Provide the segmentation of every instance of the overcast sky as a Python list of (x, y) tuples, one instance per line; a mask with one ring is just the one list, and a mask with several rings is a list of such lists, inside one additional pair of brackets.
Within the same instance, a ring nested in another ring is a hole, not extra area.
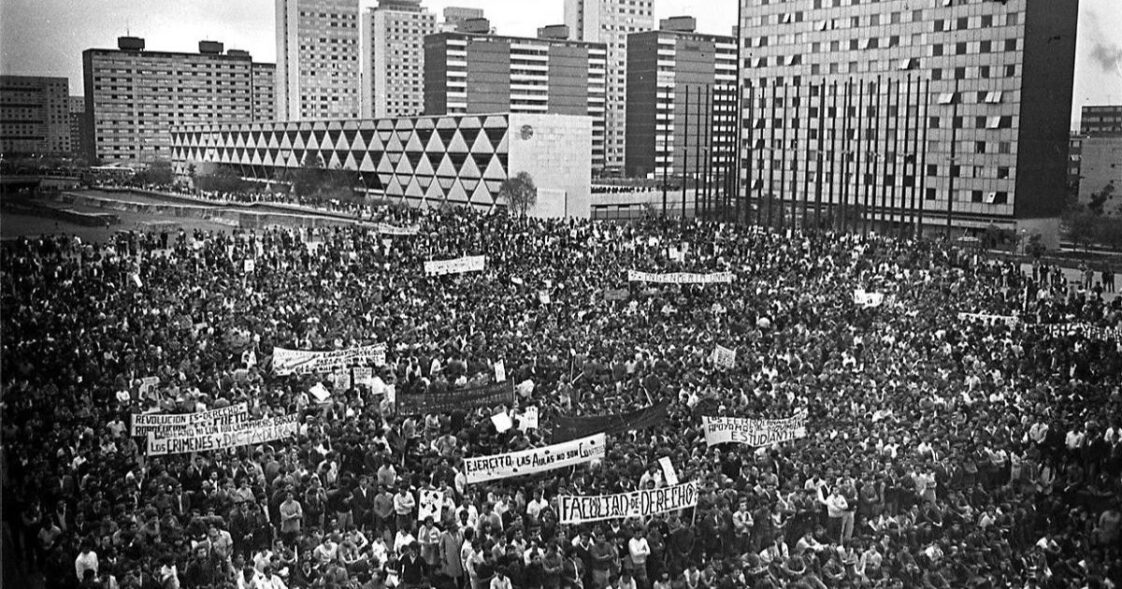
[[(275, 61), (274, 0), (0, 0), (0, 73), (69, 77), (71, 95), (82, 94), (81, 52), (88, 48), (115, 48), (117, 37), (126, 33), (146, 38), (147, 49), (169, 51), (196, 51), (199, 39), (223, 41), (227, 48), (248, 49), (257, 61)], [(1084, 104), (1122, 104), (1122, 0), (1082, 0), (1077, 50), (1074, 117)], [(482, 7), (500, 34), (533, 36), (539, 26), (563, 22), (563, 0), (423, 0), (426, 6), (438, 13), (447, 5)], [(689, 13), (699, 19), (699, 32), (729, 34), (736, 18), (736, 0), (656, 0), (656, 18)], [(363, 7), (375, 5), (376, 0), (361, 0)], [(1046, 0), (1058, 3), (1076, 0)]]

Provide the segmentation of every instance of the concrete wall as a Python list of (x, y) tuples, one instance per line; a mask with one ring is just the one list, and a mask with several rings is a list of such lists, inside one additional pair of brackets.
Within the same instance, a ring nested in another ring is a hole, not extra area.
[[(538, 205), (531, 209), (530, 214), (539, 217), (565, 216), (587, 219), (590, 215), (592, 117), (519, 114), (510, 114), (508, 175), (512, 177), (521, 172), (528, 172), (538, 189)], [(561, 200), (565, 201), (563, 207), (557, 203)]]
[(1116, 137), (1089, 137), (1082, 140), (1082, 149), (1078, 201), (1085, 206), (1091, 201), (1093, 195), (1102, 191), (1109, 184), (1116, 186), (1113, 195), (1103, 205), (1103, 213), (1117, 215), (1122, 213), (1122, 136)]

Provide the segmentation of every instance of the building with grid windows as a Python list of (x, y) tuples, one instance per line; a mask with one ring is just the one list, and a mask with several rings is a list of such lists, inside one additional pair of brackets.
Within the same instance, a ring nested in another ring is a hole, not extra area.
[(167, 130), (172, 126), (195, 123), (246, 122), (255, 120), (255, 115), (273, 118), (271, 110), (255, 107), (254, 74), (270, 70), (268, 64), (254, 64), (248, 52), (233, 50), (225, 53), (223, 43), (208, 41), (199, 42), (199, 53), (146, 51), (144, 39), (133, 37), (120, 37), (117, 49), (89, 49), (83, 52), (84, 87), (87, 135), (91, 139), (84, 155), (92, 162), (146, 162), (170, 157), (170, 137)]
[(420, 115), (424, 106), (424, 37), (438, 31), (436, 15), (422, 7), (420, 0), (381, 0), (378, 6), (363, 14), (363, 38), (362, 49), (365, 61), (362, 89), (362, 117), (377, 118)]
[(622, 171), (625, 159), (626, 131), (627, 41), (630, 34), (654, 30), (655, 24), (653, 12), (654, 0), (565, 0), (564, 11), (564, 24), (569, 27), (571, 38), (580, 41), (605, 44), (607, 48), (607, 68), (608, 72), (605, 117), (605, 168)]
[[(252, 121), (271, 121), (277, 119), (276, 82), (276, 66), (272, 63), (251, 63), (251, 85), (253, 116)], [(228, 54), (235, 54), (235, 51), (229, 51)]]
[(499, 112), (577, 115), (592, 117), (593, 127), (591, 149), (593, 170), (598, 172), (603, 168), (605, 155), (605, 93), (607, 49), (606, 45), (550, 38), (542, 39), (463, 33), (441, 33), (425, 38), (425, 115)]
[(67, 78), (23, 76), (0, 76), (0, 154), (68, 155), (72, 150), (71, 141), (69, 105), (69, 83)]
[(69, 110), (71, 153), (76, 156), (83, 156), (88, 153), (88, 145), (92, 142), (86, 133), (90, 126), (87, 121), (88, 114), (85, 109), (85, 98), (81, 96), (70, 96), (68, 102)]
[(282, 120), (308, 120), (334, 118), (357, 118), (361, 112), (359, 0), (276, 0), (276, 31), (277, 53), (276, 81), (277, 117)]
[(625, 173), (634, 177), (695, 175), (702, 160), (707, 160), (710, 166), (727, 174), (732, 170), (735, 154), (735, 124), (737, 75), (736, 41), (734, 37), (699, 34), (695, 32), (695, 18), (681, 17), (661, 21), (659, 30), (632, 34), (628, 39)]
[(851, 0), (741, 0), (742, 181), (753, 213), (775, 223), (861, 223), (864, 227), (901, 228), (920, 224), (980, 228), (990, 225), (1055, 228), (1065, 195), (1068, 131), (1071, 112), (1077, 3), (1042, 0), (981, 1), (977, 0), (885, 0), (859, 3)]
[(1085, 135), (1122, 135), (1122, 105), (1112, 105), (1108, 106), (1084, 106), (1081, 111), (1080, 128), (1080, 134)]

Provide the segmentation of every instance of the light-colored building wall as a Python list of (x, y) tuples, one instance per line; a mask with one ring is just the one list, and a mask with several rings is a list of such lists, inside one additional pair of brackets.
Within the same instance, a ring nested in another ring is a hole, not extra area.
[(70, 127), (69, 82), (67, 78), (21, 76), (0, 76), (0, 153), (9, 154), (13, 153), (62, 155), (70, 153), (72, 148)]
[(593, 119), (588, 117), (524, 114), (510, 114), (510, 144), (508, 173), (512, 177), (521, 172), (528, 172), (539, 190), (538, 201), (528, 214), (545, 218), (569, 217), (586, 219), (591, 217), (591, 181), (592, 161), (590, 157)]
[(424, 110), (424, 37), (438, 31), (436, 15), (421, 7), (420, 2), (385, 2), (363, 14), (362, 51), (364, 62), (362, 86), (362, 117), (367, 118), (378, 118), (402, 116), (418, 116)]
[(626, 92), (627, 38), (630, 34), (653, 30), (655, 26), (654, 11), (654, 0), (565, 0), (564, 11), (564, 24), (569, 27), (571, 37), (575, 40), (607, 44), (606, 130), (605, 135), (605, 162), (607, 167), (623, 169), (626, 144)]
[(309, 120), (346, 117), (357, 118), (361, 112), (359, 0), (276, 0), (277, 80), (277, 117), (283, 120)]
[(1078, 198), (1081, 204), (1086, 205), (1091, 202), (1094, 195), (1102, 192), (1109, 184), (1114, 186), (1113, 196), (1103, 203), (1103, 214), (1122, 215), (1122, 134), (1112, 136), (1093, 136), (1082, 139), (1080, 178)]

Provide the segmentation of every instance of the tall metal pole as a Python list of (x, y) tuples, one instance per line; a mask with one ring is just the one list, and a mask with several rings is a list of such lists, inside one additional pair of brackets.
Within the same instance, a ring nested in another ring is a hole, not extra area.
[[(810, 148), (811, 144), (810, 137), (810, 112), (814, 97), (813, 93), (814, 85), (810, 84), (807, 98), (807, 102), (805, 111), (807, 116), (805, 118), (800, 116), (799, 119), (801, 126), (805, 126), (805, 140), (803, 146), (803, 151), (802, 166), (797, 170), (803, 174), (803, 188), (801, 202), (801, 220), (802, 230), (805, 234), (808, 220), (808, 210), (810, 186)], [(801, 109), (803, 105), (800, 98), (799, 109)], [(799, 137), (799, 129), (796, 129), (796, 137)], [(802, 112), (798, 110), (795, 112)]]
[(782, 135), (780, 150), (781, 163), (780, 176), (780, 191), (779, 195), (780, 207), (779, 213), (780, 229), (784, 228), (787, 222), (786, 215), (786, 206), (788, 185), (786, 172), (787, 172), (788, 135), (787, 131), (789, 126), (788, 117), (790, 107), (788, 87), (784, 83), (783, 92), (784, 108), (782, 120), (783, 124)]
[(689, 119), (690, 101), (690, 97), (689, 86), (685, 86), (685, 103), (684, 122), (683, 137), (684, 141), (682, 163), (680, 170), (682, 184), (681, 191), (681, 220), (684, 224), (686, 217), (687, 185), (687, 178), (689, 147), (689, 131), (690, 123)]
[(862, 148), (865, 158), (861, 186), (864, 190), (863, 200), (863, 204), (861, 208), (861, 230), (863, 236), (867, 236), (868, 232), (869, 212), (869, 186), (871, 179), (869, 171), (869, 164), (871, 147), (870, 132), (865, 121), (867, 113), (864, 109), (864, 104), (865, 96), (873, 86), (870, 82), (868, 89), (863, 81), (861, 87), (862, 111), (859, 116), (859, 123), (861, 127), (863, 141)]
[[(741, 197), (741, 175), (744, 170), (744, 162), (742, 155), (744, 148), (743, 138), (744, 134), (743, 124), (744, 118), (744, 99), (745, 89), (738, 81), (737, 92), (737, 103), (733, 122), (736, 131), (734, 151), (734, 176), (732, 187), (735, 200), (736, 224), (745, 223), (743, 208), (748, 203)], [(739, 39), (738, 41), (738, 56), (740, 51)], [(738, 2), (738, 13), (740, 8)]]
[[(823, 184), (826, 178), (824, 171), (825, 163), (824, 153), (825, 143), (825, 122), (826, 118), (825, 103), (825, 97), (827, 90), (827, 85), (823, 82), (820, 86), (820, 96), (818, 113), (819, 117), (816, 171), (816, 181), (814, 218), (815, 220), (814, 227), (817, 232), (821, 227), (821, 217), (823, 190)], [(836, 92), (836, 81), (833, 86)]]
[(922, 238), (926, 193), (926, 172), (927, 160), (926, 156), (928, 149), (927, 143), (928, 139), (930, 103), (930, 78), (926, 82), (926, 87), (923, 91), (923, 110), (919, 122), (922, 126), (922, 140), (919, 139), (919, 133), (917, 128), (917, 141), (921, 141), (916, 155), (920, 160), (918, 172), (919, 188), (917, 213), (918, 217), (917, 226), (917, 237)]
[(952, 231), (952, 224), (954, 193), (954, 183), (956, 175), (955, 171), (957, 152), (956, 146), (957, 140), (957, 126), (956, 122), (958, 109), (957, 110), (958, 100), (957, 94), (958, 88), (957, 78), (954, 85), (954, 90), (951, 96), (952, 113), (951, 124), (951, 149), (947, 201), (946, 236), (948, 241), (950, 240)]
[(771, 116), (768, 125), (770, 129), (770, 147), (764, 150), (768, 153), (769, 160), (768, 171), (768, 183), (766, 188), (768, 192), (766, 220), (768, 229), (772, 229), (772, 222), (773, 210), (775, 206), (774, 182), (775, 172), (775, 146), (777, 131), (775, 124), (775, 118), (777, 106), (777, 99), (778, 84), (774, 81), (771, 86)]
[(908, 74), (904, 105), (904, 131), (900, 145), (903, 158), (903, 175), (907, 178), (909, 159), (913, 165), (912, 187), (901, 181), (900, 208), (901, 212), (900, 237), (904, 237), (908, 233), (907, 229), (913, 221), (908, 200), (909, 193), (914, 195), (914, 189), (908, 190), (914, 186), (914, 154), (908, 153), (909, 137), (911, 130), (911, 111), (912, 105), (911, 101), (912, 79)]
[(702, 131), (703, 123), (702, 112), (704, 101), (701, 95), (701, 89), (699, 86), (698, 91), (697, 116), (697, 127), (695, 131), (695, 152), (694, 169), (692, 174), (694, 182), (694, 217), (695, 221), (700, 221), (702, 212), (698, 204), (700, 192), (700, 177), (699, 170), (702, 160)]
[(662, 189), (662, 217), (665, 221), (667, 217), (668, 195), (668, 171), (673, 154), (673, 147), (667, 135), (672, 135), (676, 126), (674, 118), (674, 102), (672, 100), (670, 106), (671, 118), (670, 133), (663, 132), (662, 151), (663, 160)]
[(713, 152), (713, 129), (712, 120), (713, 98), (713, 86), (708, 84), (705, 88), (705, 114), (703, 119), (705, 138), (705, 146), (703, 150), (702, 175), (703, 188), (702, 193), (702, 203), (701, 207), (707, 218), (711, 215), (712, 199), (710, 194)]
[[(886, 180), (888, 165), (888, 142), (889, 136), (888, 132), (889, 118), (888, 114), (892, 83), (891, 79), (886, 80), (887, 87), (882, 91), (878, 75), (877, 102), (877, 129), (876, 138), (878, 154), (878, 160), (874, 164), (874, 181), (879, 179), (880, 189), (880, 203), (881, 233), (887, 234), (885, 224), (887, 209), (888, 189)], [(874, 208), (876, 208), (876, 196), (874, 192)], [(877, 163), (880, 163), (880, 172), (877, 171)], [(881, 123), (883, 114), (883, 127)]]
[(843, 122), (842, 143), (841, 155), (842, 159), (842, 170), (840, 180), (841, 189), (840, 200), (840, 212), (841, 232), (849, 232), (849, 205), (848, 201), (850, 168), (849, 164), (852, 159), (852, 151), (850, 141), (850, 117), (851, 101), (851, 79), (845, 79), (845, 91), (844, 110), (840, 118)]

